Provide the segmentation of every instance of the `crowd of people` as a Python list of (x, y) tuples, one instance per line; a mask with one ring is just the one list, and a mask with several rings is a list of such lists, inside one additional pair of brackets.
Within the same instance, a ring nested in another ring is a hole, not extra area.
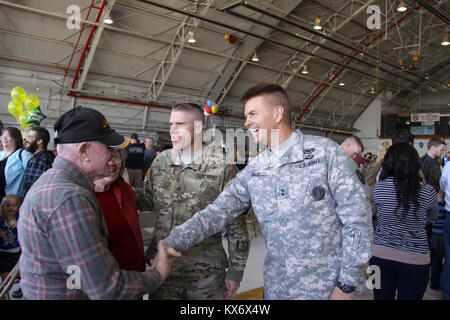
[[(45, 128), (37, 127), (28, 130), (25, 142), (19, 129), (9, 127), (2, 131), (0, 161), (0, 276), (3, 280), (19, 262), (21, 291), (13, 293), (28, 299), (140, 299), (147, 293), (151, 299), (233, 299), (238, 291), (246, 266), (250, 245), (245, 216), (250, 211), (258, 219), (268, 253), (264, 263), (264, 299), (350, 299), (367, 289), (367, 266), (376, 266), (380, 272), (373, 289), (375, 300), (422, 299), (427, 288), (442, 289), (444, 299), (450, 299), (450, 206), (450, 166), (445, 155), (446, 143), (438, 138), (429, 139), (425, 156), (420, 157), (414, 146), (414, 136), (407, 130), (399, 130), (391, 141), (382, 141), (376, 153), (365, 152), (362, 140), (355, 136), (347, 137), (340, 146), (329, 138), (307, 135), (291, 127), (291, 103), (284, 89), (274, 84), (259, 84), (246, 92), (242, 98), (245, 108), (245, 125), (256, 144), (265, 147), (243, 165), (227, 162), (226, 157), (214, 144), (204, 145), (202, 138), (205, 123), (202, 108), (194, 103), (175, 104), (170, 115), (171, 149), (157, 150), (154, 138), (147, 137), (142, 144), (135, 132), (128, 138), (115, 132), (101, 113), (91, 108), (79, 106), (63, 114), (54, 125), (57, 156), (48, 149), (50, 134)], [(147, 248), (143, 244), (138, 211), (155, 211), (156, 219), (154, 231)], [(222, 232), (227, 234), (228, 252), (222, 246)]]

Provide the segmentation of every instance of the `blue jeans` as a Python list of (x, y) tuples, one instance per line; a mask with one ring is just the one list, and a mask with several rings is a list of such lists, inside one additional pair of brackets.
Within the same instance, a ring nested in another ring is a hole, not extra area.
[(394, 300), (396, 292), (397, 290), (397, 300), (420, 300), (422, 299), (428, 284), (430, 272), (430, 265), (417, 265), (409, 264), (373, 257), (370, 259), (370, 265), (376, 265), (380, 268), (381, 276), (381, 289), (374, 289), (374, 300)]

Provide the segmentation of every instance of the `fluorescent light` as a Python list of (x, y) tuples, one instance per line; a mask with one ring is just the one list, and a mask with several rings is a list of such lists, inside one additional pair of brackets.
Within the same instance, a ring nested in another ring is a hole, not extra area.
[(445, 33), (443, 38), (443, 42), (442, 40), (441, 45), (446, 46), (448, 46), (450, 44), (449, 39), (449, 37), (447, 33)]
[(195, 36), (193, 31), (191, 31), (187, 34), (189, 34), (188, 43), (195, 43), (196, 41)]
[(339, 83), (339, 86), (345, 86), (345, 83), (342, 79)]
[(113, 24), (113, 21), (109, 13), (108, 13), (104, 19), (103, 22), (107, 24)]
[(402, 12), (406, 11), (408, 9), (404, 1), (402, 0), (401, 0), (399, 5), (397, 9), (397, 11)]
[(305, 65), (303, 65), (303, 69), (301, 73), (304, 74), (308, 74), (309, 73), (307, 69), (307, 66)]
[(321, 30), (322, 28), (321, 24), (320, 26), (320, 20), (321, 22), (320, 18), (317, 17), (315, 20), (315, 22), (313, 28), (316, 30)]
[(251, 59), (253, 62), (258, 62), (259, 60), (258, 55), (257, 57), (256, 51)]

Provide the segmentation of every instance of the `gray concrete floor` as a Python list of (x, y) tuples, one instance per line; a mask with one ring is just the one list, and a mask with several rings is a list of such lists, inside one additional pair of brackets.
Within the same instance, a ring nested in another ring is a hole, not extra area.
[[(255, 238), (254, 234), (250, 234), (251, 242), (250, 252), (243, 278), (238, 293), (243, 292), (263, 286), (263, 265), (266, 252), (266, 249), (263, 237), (259, 231)], [(428, 287), (424, 295), (423, 300), (443, 300), (442, 291), (440, 290), (433, 290)], [(368, 289), (361, 294), (355, 296), (355, 300), (373, 300), (373, 291)], [(227, 241), (223, 240), (224, 247), (227, 251)]]

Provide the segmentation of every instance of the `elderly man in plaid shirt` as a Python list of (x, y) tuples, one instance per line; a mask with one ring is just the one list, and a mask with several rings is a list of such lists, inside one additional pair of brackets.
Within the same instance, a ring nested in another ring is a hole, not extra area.
[(94, 109), (78, 107), (67, 112), (59, 118), (54, 127), (57, 133), (58, 153), (52, 168), (46, 171), (30, 189), (20, 210), (20, 218), (18, 224), (18, 235), (22, 250), (20, 259), (21, 285), (24, 297), (28, 299), (136, 299), (156, 290), (169, 274), (171, 263), (162, 249), (150, 271), (141, 272), (120, 270), (119, 266), (107, 246), (107, 228), (101, 209), (95, 197), (93, 181), (109, 175), (112, 156), (111, 148), (122, 148), (129, 144), (128, 139), (114, 132), (102, 114)]

